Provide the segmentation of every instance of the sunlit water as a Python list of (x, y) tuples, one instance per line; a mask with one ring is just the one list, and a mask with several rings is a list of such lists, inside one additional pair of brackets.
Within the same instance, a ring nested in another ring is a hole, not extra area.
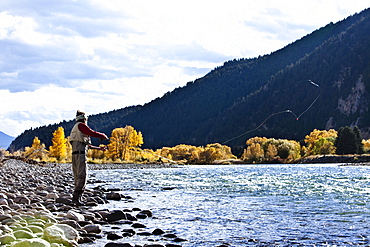
[[(104, 188), (121, 188), (123, 194), (134, 197), (134, 202), (130, 203), (120, 201), (101, 206), (102, 208), (119, 209), (137, 207), (151, 210), (155, 217), (144, 221), (150, 231), (158, 227), (164, 230), (171, 230), (180, 237), (189, 240), (181, 246), (218, 246), (222, 244), (233, 246), (333, 246), (370, 245), (370, 167), (341, 167), (337, 165), (319, 165), (255, 165), (209, 166), (190, 166), (166, 169), (136, 169), (91, 171), (90, 176), (105, 181)], [(143, 244), (147, 242), (138, 243), (139, 239), (128, 238), (120, 241)], [(174, 190), (162, 190), (172, 186)]]

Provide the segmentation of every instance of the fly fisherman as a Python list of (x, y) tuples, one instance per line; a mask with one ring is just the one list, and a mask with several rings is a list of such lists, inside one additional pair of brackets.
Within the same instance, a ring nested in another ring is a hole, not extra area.
[(97, 132), (91, 129), (87, 124), (87, 118), (84, 112), (77, 111), (76, 116), (76, 123), (72, 129), (70, 135), (70, 140), (72, 147), (72, 169), (74, 177), (74, 191), (72, 201), (72, 203), (78, 206), (83, 205), (81, 198), (85, 188), (87, 179), (87, 167), (86, 158), (87, 152), (89, 148), (94, 149), (98, 149), (103, 151), (107, 150), (105, 146), (99, 147), (91, 145), (90, 137), (94, 137), (108, 140), (108, 137), (103, 133)]

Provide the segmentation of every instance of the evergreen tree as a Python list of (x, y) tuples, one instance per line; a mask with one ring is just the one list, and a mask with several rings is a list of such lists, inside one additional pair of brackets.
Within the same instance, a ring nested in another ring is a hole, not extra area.
[(355, 132), (349, 127), (347, 126), (345, 127), (341, 127), (338, 131), (338, 136), (336, 139), (335, 143), (336, 149), (336, 153), (340, 155), (347, 154), (354, 154), (358, 151), (357, 144), (357, 140)]
[(353, 130), (356, 138), (356, 150), (357, 148), (356, 153), (359, 154), (363, 154), (364, 152), (363, 148), (362, 137), (360, 129), (356, 126), (355, 126)]

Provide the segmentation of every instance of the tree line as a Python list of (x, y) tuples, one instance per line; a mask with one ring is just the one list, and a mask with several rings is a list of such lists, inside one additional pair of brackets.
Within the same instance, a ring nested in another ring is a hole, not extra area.
[[(341, 128), (337, 131), (333, 129), (327, 130), (320, 130), (314, 129), (310, 134), (306, 135), (304, 140), (300, 142), (293, 140), (269, 138), (256, 136), (248, 139), (243, 153), (239, 159), (245, 163), (293, 163), (303, 157), (314, 155), (323, 155), (336, 154), (340, 155), (349, 154), (357, 154), (370, 153), (370, 140), (363, 140), (360, 131), (358, 127), (351, 128), (347, 126)], [(140, 148), (145, 141), (141, 132), (128, 125), (128, 126), (117, 128), (112, 131), (106, 151), (90, 149), (87, 155), (89, 162), (96, 163), (116, 163), (131, 162), (135, 163), (172, 162), (179, 162), (189, 164), (210, 164), (216, 160), (223, 160), (226, 162), (231, 159), (238, 159), (232, 152), (229, 146), (216, 143), (208, 144), (205, 146), (196, 146), (181, 144), (171, 147), (164, 147), (154, 150)], [(21, 151), (16, 151), (14, 154), (25, 158), (48, 162), (60, 163), (71, 162), (72, 148), (69, 141), (69, 137), (65, 137), (64, 127), (59, 127), (53, 132), (51, 140), (52, 145), (48, 148), (35, 136), (31, 146)]]

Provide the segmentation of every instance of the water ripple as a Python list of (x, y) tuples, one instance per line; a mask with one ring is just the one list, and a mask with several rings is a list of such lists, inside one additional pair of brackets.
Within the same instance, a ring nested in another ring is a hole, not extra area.
[[(158, 219), (148, 222), (149, 227), (161, 226), (168, 229), (173, 229), (190, 241), (182, 246), (215, 246), (225, 243), (235, 246), (332, 246), (369, 245), (370, 226), (370, 167), (341, 167), (334, 165), (240, 165), (238, 166), (190, 166), (174, 169), (146, 169), (91, 171), (97, 179), (107, 181), (107, 187), (124, 189), (125, 193), (135, 198), (133, 205), (153, 210)], [(115, 206), (127, 207), (127, 202), (124, 206), (117, 204)], [(172, 187), (171, 191), (162, 189)]]

